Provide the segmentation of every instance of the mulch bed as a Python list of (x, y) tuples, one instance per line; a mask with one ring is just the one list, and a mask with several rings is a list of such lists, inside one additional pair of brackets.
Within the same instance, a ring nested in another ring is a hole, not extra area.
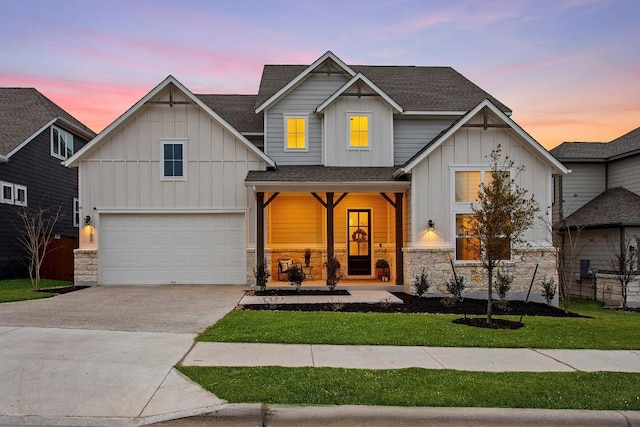
[(84, 289), (90, 287), (88, 286), (71, 286), (67, 287), (47, 288), (45, 288), (41, 289), (35, 292), (53, 293), (58, 294), (64, 294), (75, 291)]
[(337, 289), (332, 291), (317, 289), (319, 290), (309, 289), (302, 289), (299, 291), (295, 289), (270, 289), (250, 291), (246, 293), (247, 295), (264, 296), (293, 296), (297, 295), (312, 296), (329, 296), (350, 295), (348, 291), (343, 289)]
[[(240, 308), (246, 310), (314, 311), (357, 312), (406, 313), (464, 314), (469, 315), (486, 315), (487, 301), (478, 299), (468, 298), (449, 304), (450, 299), (439, 297), (420, 297), (402, 292), (392, 292), (392, 294), (402, 300), (404, 304), (395, 304), (384, 302), (374, 304), (352, 303), (339, 303), (335, 302), (318, 304), (272, 304), (268, 303), (256, 305), (241, 306)], [(494, 303), (493, 310), (493, 315), (515, 315), (565, 317), (585, 317), (575, 313), (566, 313), (561, 309), (549, 305), (532, 302), (525, 303), (521, 301), (510, 301), (505, 305)], [(310, 291), (303, 290), (301, 294), (294, 290), (266, 290), (274, 292), (287, 292), (277, 294), (277, 296), (306, 294), (303, 292), (313, 292), (313, 295), (337, 295), (322, 290)], [(344, 289), (340, 295), (349, 294)]]

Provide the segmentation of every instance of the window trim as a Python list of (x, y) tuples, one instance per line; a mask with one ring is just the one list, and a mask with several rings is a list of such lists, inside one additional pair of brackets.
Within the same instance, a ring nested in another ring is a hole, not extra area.
[[(159, 172), (161, 181), (187, 181), (187, 147), (188, 139), (182, 138), (159, 138), (159, 153), (160, 163)], [(165, 169), (164, 148), (166, 144), (177, 145), (182, 145), (182, 160), (183, 172), (181, 176), (169, 176), (165, 175)]]
[[(62, 160), (66, 160), (74, 154), (74, 135), (67, 131), (56, 126), (52, 125), (50, 133), (50, 152), (51, 156)], [(58, 141), (55, 141), (57, 145), (58, 150), (60, 151), (60, 141), (62, 136), (68, 136), (70, 139), (71, 151), (68, 150), (69, 141), (63, 138), (64, 142), (64, 154), (54, 153), (54, 129), (58, 132)]]
[[(304, 115), (294, 114), (289, 114), (285, 113), (283, 116), (283, 147), (285, 152), (309, 152), (309, 117)], [(305, 128), (304, 131), (304, 141), (305, 143), (303, 148), (290, 148), (288, 145), (288, 119), (303, 119)]]
[(80, 225), (80, 207), (79, 200), (76, 196), (75, 198), (74, 196), (72, 204), (73, 224), (74, 227), (79, 227)]
[[(13, 193), (14, 200), (14, 204), (18, 206), (27, 206), (28, 202), (28, 198), (27, 187), (23, 185), (15, 184), (14, 185), (14, 195)], [(20, 190), (24, 190), (24, 201), (19, 201), (18, 196)]]
[[(487, 172), (492, 172), (491, 165), (465, 165), (463, 166), (450, 166), (450, 213), (452, 217), (452, 222), (451, 226), (455, 252), (454, 254), (456, 262), (463, 263), (478, 263), (478, 260), (464, 260), (458, 259), (456, 240), (457, 240), (458, 232), (456, 225), (456, 215), (461, 214), (466, 214), (473, 215), (472, 205), (476, 205), (476, 202), (462, 201), (464, 202), (455, 202), (455, 195), (456, 186), (455, 173), (458, 172), (481, 172), (480, 185), (486, 183), (486, 176)], [(500, 260), (507, 262), (513, 261), (513, 251), (510, 246), (510, 258), (508, 259)], [(509, 173), (511, 178), (513, 178), (513, 170), (509, 169)]]
[[(14, 204), (15, 194), (14, 188), (14, 184), (8, 182), (2, 181), (0, 181), (0, 201), (1, 203), (10, 204)], [(10, 198), (5, 198), (5, 190), (4, 192), (5, 187), (10, 188), (11, 190), (11, 194)]]
[[(347, 135), (346, 140), (347, 150), (352, 151), (371, 151), (372, 141), (372, 134), (371, 129), (373, 112), (346, 112), (346, 133)], [(368, 117), (367, 142), (367, 146), (364, 147), (360, 146), (351, 146), (351, 117)]]

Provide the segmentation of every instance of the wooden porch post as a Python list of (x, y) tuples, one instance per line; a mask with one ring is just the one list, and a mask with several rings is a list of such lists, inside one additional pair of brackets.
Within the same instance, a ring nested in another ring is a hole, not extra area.
[(333, 191), (326, 193), (326, 204), (327, 226), (327, 231), (326, 229), (327, 237), (327, 260), (328, 260), (334, 257), (334, 200), (333, 202), (334, 195)]
[(264, 271), (264, 252), (265, 248), (264, 241), (264, 192), (257, 192), (256, 195), (257, 206), (256, 211), (257, 216), (256, 237), (256, 267), (257, 271)]
[(395, 193), (395, 247), (396, 269), (396, 285), (402, 286), (404, 283), (403, 270), (403, 254), (402, 250), (403, 242), (403, 193)]

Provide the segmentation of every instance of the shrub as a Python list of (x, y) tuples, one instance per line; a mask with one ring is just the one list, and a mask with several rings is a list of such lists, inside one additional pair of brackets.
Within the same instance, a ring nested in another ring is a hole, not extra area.
[(261, 270), (258, 265), (254, 268), (255, 286), (261, 290), (265, 290), (268, 280), (271, 275), (269, 268), (265, 260), (263, 264)]
[(504, 274), (499, 270), (496, 275), (496, 280), (494, 284), (494, 288), (501, 301), (506, 301), (507, 295), (510, 289), (511, 289), (511, 285), (513, 280), (513, 276), (508, 274)]
[(426, 293), (430, 285), (428, 281), (428, 275), (423, 268), (419, 275), (415, 276), (412, 284), (415, 289), (417, 296), (421, 296)]
[(327, 275), (327, 285), (332, 292), (337, 285), (341, 278), (340, 263), (335, 256), (328, 259), (326, 263)]
[(451, 294), (456, 301), (462, 299), (462, 293), (465, 288), (464, 280), (464, 276), (455, 275), (457, 276), (452, 277), (446, 285), (447, 292)]
[(546, 302), (550, 305), (555, 295), (557, 287), (555, 281), (552, 277), (550, 280), (543, 280), (541, 284), (542, 284), (542, 292), (541, 294), (544, 298)]
[(297, 264), (292, 264), (287, 271), (287, 278), (290, 284), (295, 287), (298, 291), (301, 289), (302, 283), (307, 279), (301, 266)]

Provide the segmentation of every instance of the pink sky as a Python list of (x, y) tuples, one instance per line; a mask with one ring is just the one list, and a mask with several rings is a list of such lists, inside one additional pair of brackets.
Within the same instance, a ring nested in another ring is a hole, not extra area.
[(98, 133), (167, 76), (172, 74), (195, 93), (256, 93), (263, 64), (309, 64), (329, 49), (349, 64), (396, 65), (450, 65), (511, 108), (514, 120), (548, 149), (564, 141), (609, 141), (640, 126), (640, 32), (636, 17), (640, 16), (640, 3), (634, 0), (486, 1), (399, 1), (392, 7), (384, 0), (311, 2), (282, 0), (225, 2), (161, 0), (70, 1), (56, 3), (40, 0), (0, 3), (4, 23), (0, 30), (0, 87), (33, 86)]

